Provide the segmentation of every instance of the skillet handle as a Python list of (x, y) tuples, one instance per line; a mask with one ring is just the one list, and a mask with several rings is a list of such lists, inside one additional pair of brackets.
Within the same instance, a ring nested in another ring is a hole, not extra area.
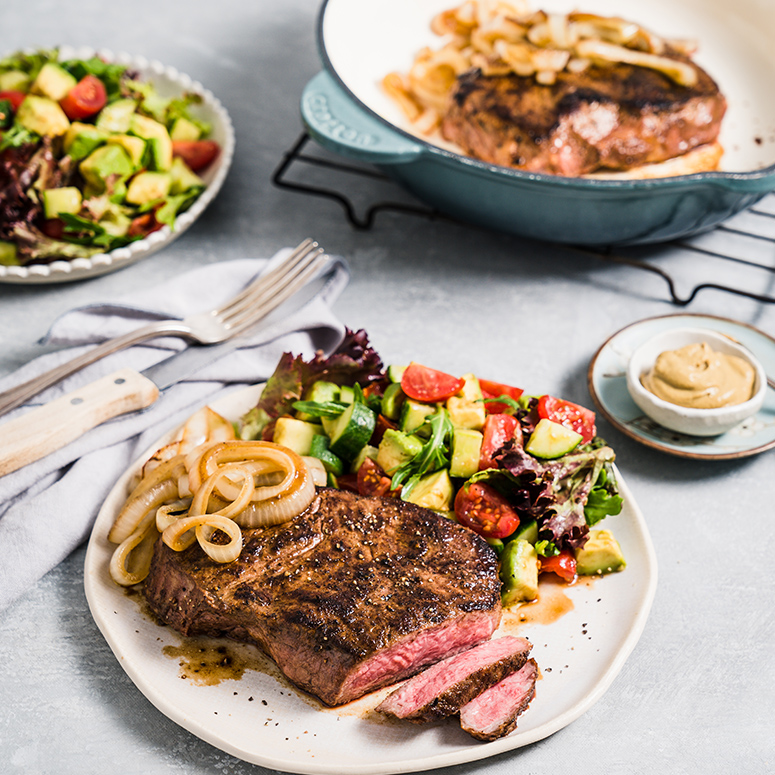
[(331, 75), (324, 71), (312, 78), (303, 91), (301, 101), (302, 118), (311, 136), (322, 146), (334, 152), (357, 160), (375, 164), (402, 164), (414, 161), (422, 154), (423, 148), (420, 144), (392, 129), (356, 104)]

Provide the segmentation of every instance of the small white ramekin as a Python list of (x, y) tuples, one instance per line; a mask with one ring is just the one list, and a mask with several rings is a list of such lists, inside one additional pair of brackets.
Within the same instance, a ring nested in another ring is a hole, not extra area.
[[(661, 332), (640, 345), (632, 354), (627, 369), (627, 387), (634, 402), (649, 417), (663, 427), (688, 435), (699, 436), (715, 436), (727, 432), (759, 411), (764, 401), (767, 383), (763, 367), (749, 350), (725, 335), (707, 329), (681, 328)], [(752, 397), (744, 403), (712, 409), (703, 409), (682, 407), (659, 398), (644, 387), (641, 382), (641, 377), (651, 370), (658, 356), (665, 351), (675, 350), (690, 344), (706, 342), (716, 351), (743, 358), (754, 367), (756, 375)]]

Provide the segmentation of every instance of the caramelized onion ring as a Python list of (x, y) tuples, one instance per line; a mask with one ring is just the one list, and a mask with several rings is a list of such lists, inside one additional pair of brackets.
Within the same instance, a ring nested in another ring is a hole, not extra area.
[[(216, 562), (225, 563), (235, 560), (240, 554), (242, 547), (242, 533), (238, 525), (230, 518), (215, 514), (203, 514), (183, 518), (174, 522), (166, 528), (162, 534), (162, 539), (165, 544), (175, 551), (181, 551), (189, 547), (196, 539), (204, 551)], [(210, 539), (217, 530), (226, 534), (230, 540), (228, 544), (215, 544)]]
[(178, 497), (178, 488), (177, 479), (184, 471), (184, 459), (182, 455), (176, 456), (159, 464), (138, 484), (128, 498), (118, 515), (108, 535), (108, 541), (120, 544), (137, 530), (138, 526), (150, 511), (155, 511), (158, 507), (171, 500)]
[(112, 554), (109, 566), (110, 575), (114, 582), (122, 586), (132, 586), (141, 582), (147, 576), (150, 566), (154, 545), (159, 533), (155, 526), (155, 516), (154, 512), (149, 512), (134, 532), (124, 539)]

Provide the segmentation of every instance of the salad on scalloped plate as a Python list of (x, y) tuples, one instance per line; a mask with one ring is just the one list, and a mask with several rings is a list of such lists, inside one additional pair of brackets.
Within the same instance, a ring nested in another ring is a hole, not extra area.
[(188, 228), (220, 190), (233, 156), (234, 138), (231, 122), (223, 106), (208, 90), (173, 68), (141, 58), (83, 49), (62, 49), (14, 52), (0, 59), (0, 282), (35, 283), (78, 279), (118, 269), (159, 250)]

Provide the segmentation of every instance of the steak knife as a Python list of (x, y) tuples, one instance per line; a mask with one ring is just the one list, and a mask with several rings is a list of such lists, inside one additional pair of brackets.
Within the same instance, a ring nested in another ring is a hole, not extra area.
[(237, 338), (217, 345), (189, 347), (140, 372), (127, 368), (116, 371), (7, 422), (0, 424), (0, 477), (38, 460), (74, 441), (88, 431), (112, 418), (149, 407), (157, 400), (161, 392), (237, 348), (240, 343)]

